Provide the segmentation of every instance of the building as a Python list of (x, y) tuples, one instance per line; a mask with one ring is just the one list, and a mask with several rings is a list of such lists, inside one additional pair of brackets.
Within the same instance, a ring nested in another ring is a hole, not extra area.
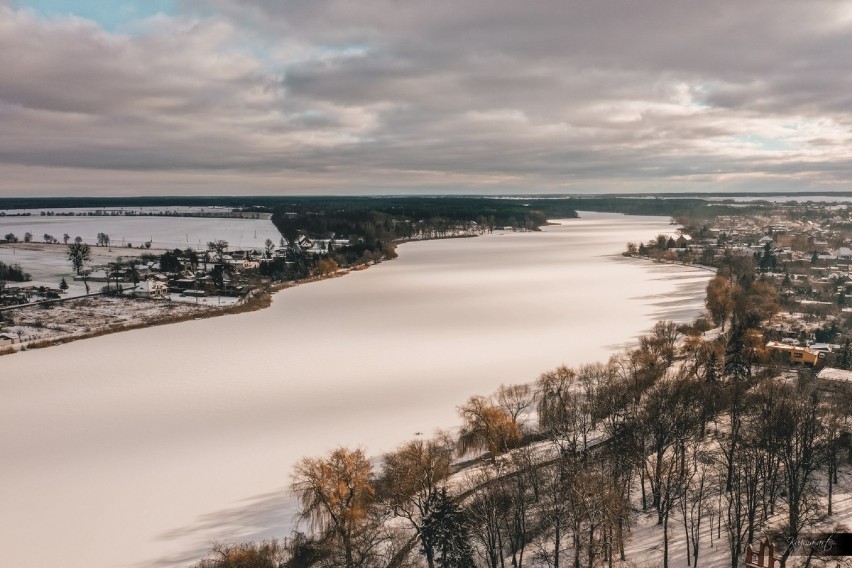
[(797, 346), (779, 342), (770, 341), (766, 344), (766, 348), (770, 353), (777, 352), (787, 354), (789, 364), (801, 364), (808, 367), (814, 367), (820, 365), (824, 360), (826, 356), (825, 352), (814, 350), (808, 347)]
[(824, 367), (817, 375), (817, 384), (820, 389), (824, 391), (841, 394), (848, 394), (852, 393), (852, 371), (828, 367)]

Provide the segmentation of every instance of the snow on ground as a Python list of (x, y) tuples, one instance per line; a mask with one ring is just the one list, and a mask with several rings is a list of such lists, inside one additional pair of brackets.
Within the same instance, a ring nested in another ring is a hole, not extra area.
[[(64, 337), (77, 337), (94, 333), (111, 331), (125, 327), (136, 326), (159, 319), (182, 318), (209, 313), (217, 298), (201, 298), (202, 302), (196, 304), (194, 298), (191, 302), (175, 302), (138, 299), (134, 300), (110, 297), (95, 297), (78, 299), (44, 306), (31, 306), (3, 313), (5, 320), (0, 325), (0, 331), (18, 336), (23, 344), (31, 342), (47, 340), (57, 340)], [(235, 299), (227, 298), (231, 303)]]
[[(0, 210), (0, 216), (7, 215), (12, 216), (24, 214), (35, 216), (40, 216), (42, 212), (63, 215), (71, 214), (76, 215), (108, 215), (114, 212), (120, 212), (120, 214), (153, 215), (196, 214), (202, 213), (213, 214), (223, 214), (232, 212), (234, 208), (225, 206), (194, 206), (145, 206), (123, 207), (80, 207), (58, 208), (40, 208), (10, 209)], [(260, 215), (270, 215), (261, 213)]]
[[(663, 566), (663, 527), (657, 524), (657, 512), (651, 508), (645, 512), (641, 511), (641, 491), (637, 484), (632, 494), (634, 511), (631, 529), (625, 545), (626, 560), (620, 565), (630, 568), (654, 568)], [(697, 567), (730, 566), (730, 552), (724, 520), (726, 501), (715, 496), (705, 504), (706, 517), (702, 519), (699, 555)], [(852, 532), (852, 468), (848, 464), (840, 468), (839, 483), (834, 489), (833, 514), (825, 517), (819, 522), (805, 528), (805, 535), (814, 535), (824, 532)], [(669, 566), (675, 568), (691, 566), (696, 567), (694, 559), (688, 565), (684, 525), (677, 519), (681, 512), (674, 510), (669, 521)], [(852, 557), (828, 557), (824, 559), (812, 558), (811, 565), (816, 566), (852, 568)], [(767, 524), (770, 528), (783, 526), (786, 507), (781, 499), (777, 504), (775, 514)], [(806, 557), (791, 555), (787, 562), (788, 567), (805, 566)], [(824, 474), (816, 477), (819, 489), (824, 493), (827, 486)], [(821, 505), (824, 509), (828, 498), (822, 494)], [(777, 561), (784, 551), (780, 549), (775, 556)], [(745, 561), (743, 556), (737, 566), (742, 566)], [(760, 539), (761, 531), (757, 531), (756, 540)]]
[(22, 242), (25, 232), (31, 232), (35, 241), (42, 241), (43, 235), (48, 234), (61, 241), (66, 233), (73, 239), (78, 235), (89, 244), (97, 243), (97, 233), (106, 233), (110, 238), (114, 247), (124, 248), (129, 243), (136, 247), (150, 241), (153, 248), (167, 249), (180, 248), (206, 249), (208, 241), (225, 240), (234, 248), (263, 248), (266, 239), (271, 239), (277, 246), (282, 236), (270, 220), (260, 219), (179, 217), (135, 216), (24, 216), (19, 217), (0, 217), (0, 236), (13, 232)]
[[(79, 296), (85, 294), (85, 288), (82, 282), (73, 281), (74, 272), (67, 257), (68, 249), (64, 244), (22, 243), (0, 243), (0, 261), (8, 265), (17, 264), (32, 277), (31, 281), (20, 283), (7, 283), (8, 287), (27, 286), (43, 286), (57, 288), (63, 277), (69, 285), (67, 297)], [(126, 249), (91, 246), (91, 266), (105, 265), (118, 259), (137, 256), (145, 252), (159, 255), (162, 251), (143, 251), (135, 249)], [(96, 291), (102, 283), (90, 282), (90, 287)]]

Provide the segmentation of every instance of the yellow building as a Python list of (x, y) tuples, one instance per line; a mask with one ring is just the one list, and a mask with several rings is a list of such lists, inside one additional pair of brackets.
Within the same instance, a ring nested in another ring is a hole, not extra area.
[(807, 347), (795, 346), (779, 342), (770, 341), (766, 344), (766, 348), (770, 353), (775, 352), (780, 352), (788, 354), (788, 360), (790, 364), (801, 364), (805, 366), (812, 367), (820, 365), (824, 362), (825, 352), (813, 350)]

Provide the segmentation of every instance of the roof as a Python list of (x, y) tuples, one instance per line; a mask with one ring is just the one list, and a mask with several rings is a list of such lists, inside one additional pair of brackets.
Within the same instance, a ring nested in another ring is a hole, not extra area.
[(818, 373), (817, 378), (819, 379), (833, 381), (852, 382), (852, 371), (850, 371), (829, 367), (825, 367)]

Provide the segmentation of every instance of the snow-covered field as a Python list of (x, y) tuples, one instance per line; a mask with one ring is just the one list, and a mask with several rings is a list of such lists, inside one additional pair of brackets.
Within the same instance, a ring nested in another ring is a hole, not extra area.
[(73, 217), (55, 216), (24, 216), (20, 217), (0, 217), (0, 237), (8, 233), (13, 233), (22, 241), (25, 232), (31, 232), (35, 241), (41, 241), (46, 233), (62, 241), (63, 234), (67, 234), (73, 239), (79, 235), (88, 244), (97, 243), (97, 233), (105, 233), (110, 237), (113, 247), (123, 248), (130, 244), (137, 247), (151, 241), (151, 247), (161, 249), (188, 248), (205, 249), (209, 241), (226, 240), (232, 248), (263, 248), (266, 239), (270, 239), (278, 246), (281, 236), (270, 220), (257, 219), (171, 217), (140, 216), (136, 217), (114, 216), (77, 216)]
[[(73, 337), (116, 330), (127, 327), (141, 325), (156, 319), (184, 317), (203, 314), (211, 309), (209, 298), (200, 298), (208, 302), (171, 301), (135, 300), (105, 297), (79, 299), (45, 306), (35, 306), (18, 309), (5, 314), (6, 319), (0, 327), (4, 333), (8, 333), (18, 337), (23, 344), (67, 337)], [(234, 302), (234, 298), (228, 298), (229, 304)]]
[[(0, 261), (8, 265), (18, 264), (33, 277), (31, 281), (19, 283), (8, 283), (9, 287), (22, 286), (43, 286), (57, 288), (63, 277), (69, 285), (67, 297), (77, 296), (85, 294), (85, 288), (82, 282), (73, 281), (74, 272), (67, 256), (68, 248), (62, 244), (47, 244), (35, 242), (31, 243), (0, 243)], [(147, 251), (131, 249), (112, 248), (91, 246), (91, 266), (100, 266), (124, 257), (136, 256), (144, 252), (161, 253), (157, 250)], [(94, 290), (99, 289), (99, 283), (90, 284)]]
[(78, 215), (99, 214), (108, 214), (116, 212), (123, 214), (160, 214), (164, 215), (175, 214), (196, 214), (200, 213), (211, 214), (219, 214), (232, 212), (234, 208), (223, 206), (138, 206), (134, 207), (98, 207), (40, 208), (18, 209), (0, 209), (0, 217), (25, 214), (40, 216), (43, 212), (63, 215), (72, 214)]

